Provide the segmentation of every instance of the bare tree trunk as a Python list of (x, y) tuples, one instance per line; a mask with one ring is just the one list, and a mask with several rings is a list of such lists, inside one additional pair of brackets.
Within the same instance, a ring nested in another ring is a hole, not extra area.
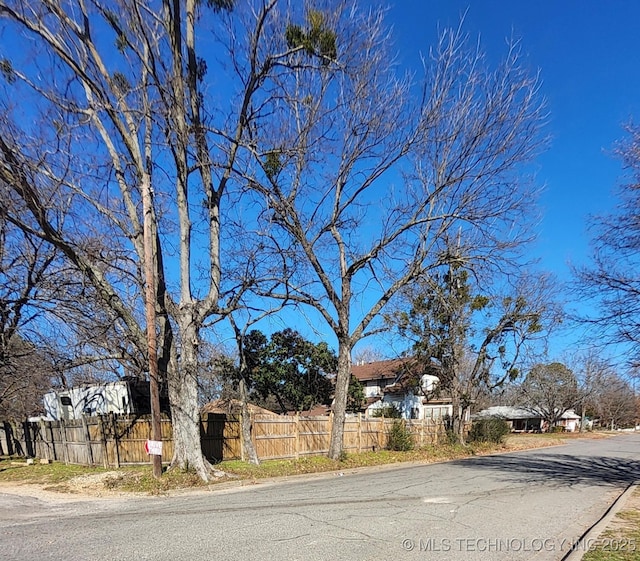
[(463, 445), (465, 444), (464, 431), (464, 422), (463, 424), (464, 410), (461, 398), (457, 388), (452, 388), (451, 392), (452, 402), (452, 409), (451, 428), (450, 426), (451, 433), (455, 435), (458, 442)]
[(259, 460), (251, 436), (251, 429), (252, 427), (250, 411), (248, 405), (248, 395), (246, 382), (243, 376), (240, 378), (239, 389), (242, 411), (242, 416), (241, 431), (243, 442), (243, 449), (245, 452), (248, 462), (255, 465), (259, 465)]
[(462, 445), (466, 445), (466, 436), (465, 431), (466, 417), (468, 409), (468, 406), (463, 406), (460, 408), (459, 423), (459, 431), (458, 433), (459, 441)]
[(171, 406), (174, 441), (174, 453), (170, 469), (194, 470), (204, 481), (209, 480), (211, 474), (218, 476), (223, 473), (213, 469), (203, 456), (201, 450), (200, 415), (197, 403), (198, 379), (198, 366), (197, 353), (199, 334), (190, 313), (184, 310), (181, 318), (180, 333), (182, 338), (180, 345), (181, 356), (178, 364), (173, 360), (174, 367), (169, 377), (169, 395)]
[(328, 457), (338, 461), (342, 452), (343, 446), (344, 426), (346, 415), (346, 409), (349, 385), (351, 374), (351, 346), (346, 341), (340, 341), (338, 352), (338, 364), (335, 388), (335, 392), (332, 409), (333, 413), (333, 420)]

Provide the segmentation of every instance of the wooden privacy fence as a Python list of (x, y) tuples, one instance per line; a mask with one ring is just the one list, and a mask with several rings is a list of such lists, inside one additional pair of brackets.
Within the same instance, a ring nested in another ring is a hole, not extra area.
[[(145, 449), (145, 441), (151, 438), (151, 424), (148, 418), (117, 416), (112, 414), (67, 421), (47, 421), (16, 423), (0, 423), (0, 452), (84, 465), (101, 465), (111, 467), (149, 462)], [(260, 459), (289, 459), (328, 453), (333, 417), (271, 416), (252, 417), (252, 440)], [(240, 417), (209, 413), (201, 421), (201, 445), (204, 456), (214, 462), (233, 459), (245, 459), (240, 432)], [(365, 418), (361, 416), (349, 416), (345, 422), (343, 447), (346, 452), (359, 452), (383, 449), (387, 444), (388, 432), (394, 420), (385, 418)], [(413, 435), (417, 448), (435, 444), (446, 435), (443, 419), (405, 420), (406, 425)], [(162, 419), (163, 462), (169, 462), (173, 454), (172, 429), (170, 419)]]

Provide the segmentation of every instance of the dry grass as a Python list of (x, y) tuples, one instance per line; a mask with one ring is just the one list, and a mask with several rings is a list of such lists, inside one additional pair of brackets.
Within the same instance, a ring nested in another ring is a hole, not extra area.
[(623, 510), (619, 512), (594, 544), (590, 544), (590, 550), (583, 556), (583, 561), (640, 561), (640, 491), (636, 491), (628, 500)]

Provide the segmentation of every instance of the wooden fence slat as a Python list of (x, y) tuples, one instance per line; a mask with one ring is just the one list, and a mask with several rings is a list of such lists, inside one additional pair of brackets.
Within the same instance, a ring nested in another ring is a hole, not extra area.
[(112, 432), (114, 451), (114, 462), (116, 468), (120, 468), (121, 464), (120, 460), (119, 439), (115, 415), (114, 413), (110, 413), (110, 427)]
[(102, 451), (103, 461), (103, 467), (108, 468), (110, 464), (109, 463), (107, 441), (107, 437), (104, 422), (104, 418), (102, 414), (98, 418), (98, 422), (100, 442), (101, 447)]
[(67, 440), (65, 421), (62, 418), (59, 422), (61, 438), (63, 453), (63, 460), (65, 464), (69, 464), (69, 452)]
[(82, 419), (82, 425), (84, 430), (85, 436), (85, 441), (88, 459), (91, 466), (95, 465), (91, 443), (91, 436), (87, 420), (87, 417), (83, 416)]

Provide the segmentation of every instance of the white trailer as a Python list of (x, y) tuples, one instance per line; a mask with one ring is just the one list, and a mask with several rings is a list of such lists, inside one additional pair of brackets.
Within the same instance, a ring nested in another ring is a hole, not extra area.
[(121, 380), (113, 382), (87, 385), (66, 389), (52, 390), (44, 395), (44, 406), (47, 418), (55, 420), (64, 420), (79, 419), (85, 416), (93, 416), (111, 413), (122, 414), (144, 413), (148, 402), (148, 382), (140, 381)]

